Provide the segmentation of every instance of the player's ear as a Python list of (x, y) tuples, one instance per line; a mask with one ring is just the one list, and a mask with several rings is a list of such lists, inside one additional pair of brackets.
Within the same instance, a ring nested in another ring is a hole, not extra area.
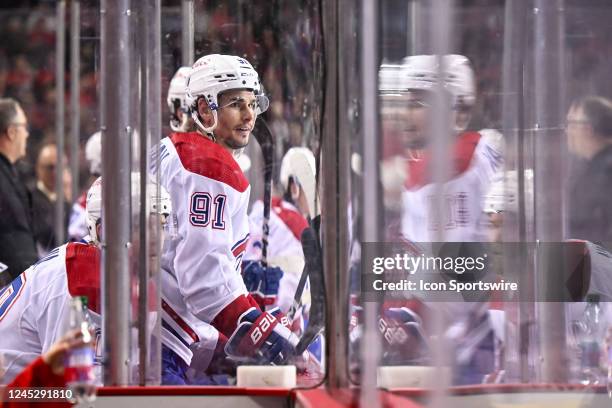
[(212, 111), (208, 105), (205, 98), (198, 98), (197, 105), (198, 113), (202, 120), (204, 126), (209, 127), (213, 125), (214, 121), (214, 116)]

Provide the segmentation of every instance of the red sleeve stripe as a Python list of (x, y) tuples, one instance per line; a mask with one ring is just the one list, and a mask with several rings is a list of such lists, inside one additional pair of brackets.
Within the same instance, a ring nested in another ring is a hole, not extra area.
[(235, 256), (233, 257), (237, 257), (243, 252), (244, 252), (247, 246), (247, 242), (245, 241), (239, 246), (232, 249), (232, 254)]
[(170, 305), (168, 305), (166, 301), (162, 299), (162, 308), (178, 325), (183, 331), (189, 335), (194, 342), (199, 342), (199, 337), (191, 327), (174, 311)]
[(243, 313), (253, 307), (245, 295), (240, 295), (220, 312), (216, 316), (211, 323), (211, 325), (224, 335), (230, 337), (236, 328), (240, 317)]
[(246, 243), (249, 237), (249, 234), (247, 233), (244, 238), (238, 241), (234, 244), (232, 248), (232, 252), (234, 252), (234, 251), (237, 247), (241, 246)]

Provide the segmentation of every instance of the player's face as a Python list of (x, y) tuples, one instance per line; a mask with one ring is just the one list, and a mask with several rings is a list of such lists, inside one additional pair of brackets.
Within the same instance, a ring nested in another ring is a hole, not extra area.
[(430, 101), (425, 92), (409, 92), (406, 98), (406, 102), (405, 106), (406, 112), (406, 120), (403, 131), (404, 146), (409, 149), (420, 148), (426, 144), (427, 135), (428, 117)]
[(242, 148), (248, 144), (250, 135), (257, 117), (256, 113), (257, 101), (253, 92), (248, 90), (232, 90), (224, 92), (219, 98), (218, 121), (217, 126), (213, 132), (218, 142), (230, 149), (234, 150)]
[(396, 137), (400, 135), (405, 127), (407, 117), (406, 119), (407, 108), (406, 110), (407, 97), (406, 95), (398, 94), (391, 94), (387, 95), (382, 95), (380, 98), (381, 117), (383, 130), (386, 134)]

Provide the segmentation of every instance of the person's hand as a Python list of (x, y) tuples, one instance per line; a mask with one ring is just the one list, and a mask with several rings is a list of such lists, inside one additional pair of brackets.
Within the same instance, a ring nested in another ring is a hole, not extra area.
[(289, 186), (288, 186), (292, 201), (301, 214), (307, 219), (311, 214), (311, 210), (309, 207), (307, 198), (304, 190), (301, 184), (291, 175), (288, 182)]
[(74, 329), (69, 332), (52, 345), (46, 353), (42, 355), (43, 361), (51, 367), (53, 373), (60, 376), (64, 374), (64, 365), (66, 354), (69, 350), (84, 346), (86, 343), (82, 331), (79, 329)]

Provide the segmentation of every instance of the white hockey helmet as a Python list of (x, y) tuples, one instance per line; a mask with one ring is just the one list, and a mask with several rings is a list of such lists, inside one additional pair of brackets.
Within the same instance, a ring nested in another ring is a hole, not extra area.
[(390, 95), (399, 94), (407, 90), (402, 80), (402, 66), (393, 64), (381, 64), (378, 75), (379, 83), (379, 91), (381, 95)]
[(89, 165), (89, 170), (91, 174), (97, 176), (101, 175), (102, 158), (101, 133), (99, 130), (89, 137), (86, 143), (85, 148), (85, 158)]
[[(454, 99), (454, 105), (465, 105), (472, 106), (475, 102), (475, 80), (473, 70), (467, 57), (455, 54), (451, 54), (442, 56), (444, 72), (443, 86), (450, 92)], [(408, 89), (423, 90), (432, 90), (437, 83), (439, 66), (439, 59), (437, 55), (416, 55), (403, 58), (402, 66), (403, 86)]]
[[(257, 99), (256, 115), (266, 112), (269, 106), (269, 100), (264, 94), (259, 76), (253, 67), (246, 59), (236, 56), (216, 54), (203, 56), (195, 62), (188, 78), (186, 90), (186, 101), (196, 125), (205, 133), (212, 134), (217, 124), (217, 112), (219, 108), (218, 101), (219, 95), (225, 91), (237, 89), (247, 89), (253, 91)], [(214, 122), (212, 126), (206, 127), (201, 123), (197, 108), (197, 102), (200, 97), (204, 97), (213, 113), (214, 117)]]
[(294, 147), (289, 149), (283, 158), (281, 163), (280, 174), (280, 181), (285, 191), (287, 190), (289, 183), (289, 178), (292, 177), (295, 181), (301, 185), (305, 193), (309, 208), (312, 214), (317, 214), (315, 206), (316, 192), (316, 167), (315, 158), (311, 150), (305, 147)]
[[(189, 75), (191, 71), (191, 67), (182, 66), (177, 70), (170, 82), (167, 98), (167, 103), (171, 114), (170, 125), (171, 129), (176, 132), (183, 130), (183, 124), (186, 120), (189, 109), (186, 99), (185, 92)], [(183, 120), (181, 121), (176, 114), (176, 109), (181, 109), (185, 115), (183, 116)]]
[[(98, 177), (88, 190), (86, 200), (86, 217), (87, 225), (92, 242), (97, 245), (100, 243), (97, 231), (97, 226), (102, 222), (102, 178)], [(147, 193), (149, 196), (149, 209), (151, 214), (158, 214), (170, 217), (172, 210), (170, 195), (164, 187), (150, 180), (147, 185)], [(132, 203), (132, 211), (136, 212), (139, 204), (140, 180), (140, 173), (132, 173), (131, 179)]]

